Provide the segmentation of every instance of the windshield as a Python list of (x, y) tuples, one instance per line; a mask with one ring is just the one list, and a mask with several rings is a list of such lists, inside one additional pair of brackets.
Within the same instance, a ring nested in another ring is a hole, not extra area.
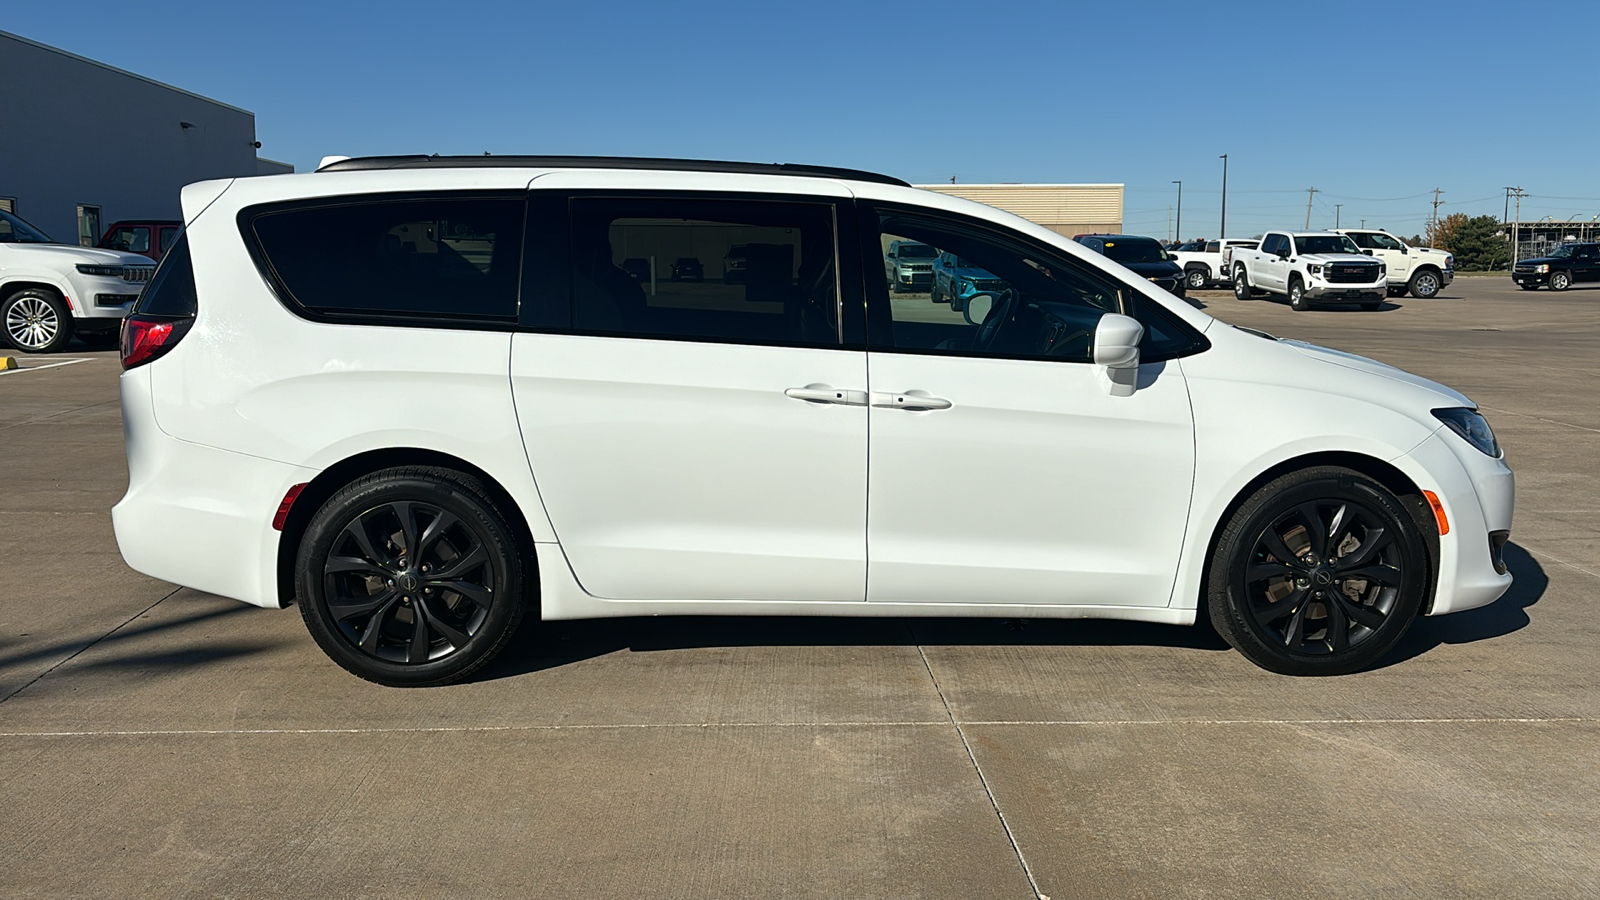
[(923, 244), (901, 244), (897, 251), (899, 258), (933, 259), (937, 254), (936, 248)]
[(1547, 258), (1569, 258), (1573, 256), (1574, 252), (1574, 247), (1570, 245), (1560, 247), (1549, 253)]
[(1109, 240), (1104, 242), (1104, 254), (1111, 259), (1121, 262), (1164, 262), (1168, 257), (1157, 242), (1152, 239), (1120, 239), (1115, 241)]
[(1339, 253), (1359, 254), (1360, 250), (1349, 238), (1343, 235), (1307, 235), (1294, 237), (1299, 254), (1316, 254)]
[(0, 242), (31, 243), (55, 243), (48, 235), (15, 215), (0, 209)]

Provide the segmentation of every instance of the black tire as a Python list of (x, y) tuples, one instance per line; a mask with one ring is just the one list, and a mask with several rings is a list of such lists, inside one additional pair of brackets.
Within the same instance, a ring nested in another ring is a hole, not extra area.
[(1567, 290), (1571, 286), (1572, 280), (1571, 273), (1562, 271), (1558, 272), (1550, 272), (1548, 284), (1551, 291), (1558, 292)]
[(1209, 273), (1206, 269), (1200, 268), (1194, 268), (1187, 271), (1185, 275), (1185, 283), (1188, 289), (1193, 290), (1200, 290), (1206, 287), (1209, 281)]
[(1305, 311), (1310, 309), (1310, 304), (1304, 293), (1303, 283), (1298, 275), (1292, 275), (1289, 280), (1288, 287), (1288, 297), (1291, 308), (1297, 311)]
[(313, 515), (297, 550), (295, 580), (298, 602), (309, 631), (327, 655), (347, 671), (367, 680), (394, 687), (431, 686), (462, 679), (490, 661), (509, 641), (537, 594), (530, 549), (522, 546), (500, 505), (476, 478), (449, 469), (416, 466), (387, 469), (364, 477), (339, 490)]
[(1536, 291), (1540, 286), (1536, 284), (1532, 284), (1522, 283), (1518, 285), (1522, 290), (1529, 291)]
[(1365, 669), (1394, 647), (1416, 617), (1431, 581), (1429, 551), (1418, 525), (1399, 500), (1378, 483), (1358, 472), (1338, 467), (1315, 467), (1283, 475), (1259, 489), (1238, 508), (1217, 538), (1208, 567), (1207, 586), (1210, 619), (1220, 635), (1250, 661), (1267, 670), (1289, 675), (1338, 675)]
[(929, 286), (930, 301), (935, 304), (947, 302), (941, 296), (937, 288), (937, 283), (935, 282)]
[(6, 344), (20, 351), (34, 353), (50, 353), (64, 348), (71, 339), (74, 331), (74, 323), (70, 309), (60, 294), (54, 290), (39, 288), (26, 288), (8, 295), (0, 304), (0, 332)]
[(1245, 268), (1241, 266), (1235, 269), (1234, 278), (1234, 295), (1237, 300), (1244, 301), (1252, 298), (1253, 292), (1249, 284)]
[(1434, 269), (1423, 269), (1413, 274), (1408, 285), (1408, 290), (1411, 295), (1419, 299), (1430, 299), (1438, 295), (1442, 287), (1440, 276)]

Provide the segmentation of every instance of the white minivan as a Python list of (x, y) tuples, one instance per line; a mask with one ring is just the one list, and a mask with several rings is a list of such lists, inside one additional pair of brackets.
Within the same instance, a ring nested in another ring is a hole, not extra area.
[[(818, 167), (650, 159), (420, 156), (334, 160), (313, 173), (202, 182), (182, 191), (186, 229), (124, 326), (122, 396), (131, 485), (113, 512), (118, 545), (131, 567), (159, 578), (270, 608), (297, 603), (313, 636), (338, 665), (390, 686), (439, 684), (470, 674), (503, 647), (520, 621), (666, 614), (1104, 617), (1188, 625), (1205, 614), (1229, 642), (1261, 667), (1288, 674), (1341, 674), (1372, 664), (1417, 617), (1487, 605), (1511, 584), (1502, 555), (1512, 521), (1513, 477), (1486, 421), (1460, 393), (1374, 361), (1227, 325), (1175, 299), (1113, 261), (1015, 215), (869, 173)], [(970, 259), (997, 279), (959, 312), (890, 292), (882, 259), (896, 241)], [(746, 265), (693, 282), (657, 277), (679, 259), (721, 260), (738, 247)]]

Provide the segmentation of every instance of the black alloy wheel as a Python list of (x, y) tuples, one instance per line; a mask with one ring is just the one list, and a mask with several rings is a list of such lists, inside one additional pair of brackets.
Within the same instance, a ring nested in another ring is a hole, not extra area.
[(1293, 675), (1334, 675), (1363, 669), (1393, 647), (1416, 617), (1429, 583), (1429, 556), (1418, 524), (1396, 498), (1373, 480), (1347, 469), (1321, 467), (1283, 476), (1257, 492), (1238, 511), (1220, 536), (1208, 579), (1210, 615), (1219, 633), (1252, 662), (1271, 671)]
[(1553, 291), (1558, 292), (1567, 290), (1570, 286), (1572, 281), (1570, 273), (1564, 272), (1552, 272), (1549, 277), (1549, 288)]
[(296, 568), (298, 600), (309, 630), (330, 658), (360, 678), (392, 686), (425, 686), (457, 681), (488, 662), (510, 639), (526, 607), (532, 575), (504, 514), (480, 482), (459, 472), (435, 468), (409, 467), (386, 470), (358, 480), (335, 494), (314, 514), (300, 545)]

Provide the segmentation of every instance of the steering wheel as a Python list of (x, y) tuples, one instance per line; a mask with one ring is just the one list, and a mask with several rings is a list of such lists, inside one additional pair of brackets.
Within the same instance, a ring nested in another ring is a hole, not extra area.
[(1014, 289), (1008, 288), (995, 296), (995, 300), (989, 314), (978, 328), (971, 343), (975, 350), (987, 350), (995, 342), (1003, 324), (1010, 316), (1015, 305), (1016, 293)]

